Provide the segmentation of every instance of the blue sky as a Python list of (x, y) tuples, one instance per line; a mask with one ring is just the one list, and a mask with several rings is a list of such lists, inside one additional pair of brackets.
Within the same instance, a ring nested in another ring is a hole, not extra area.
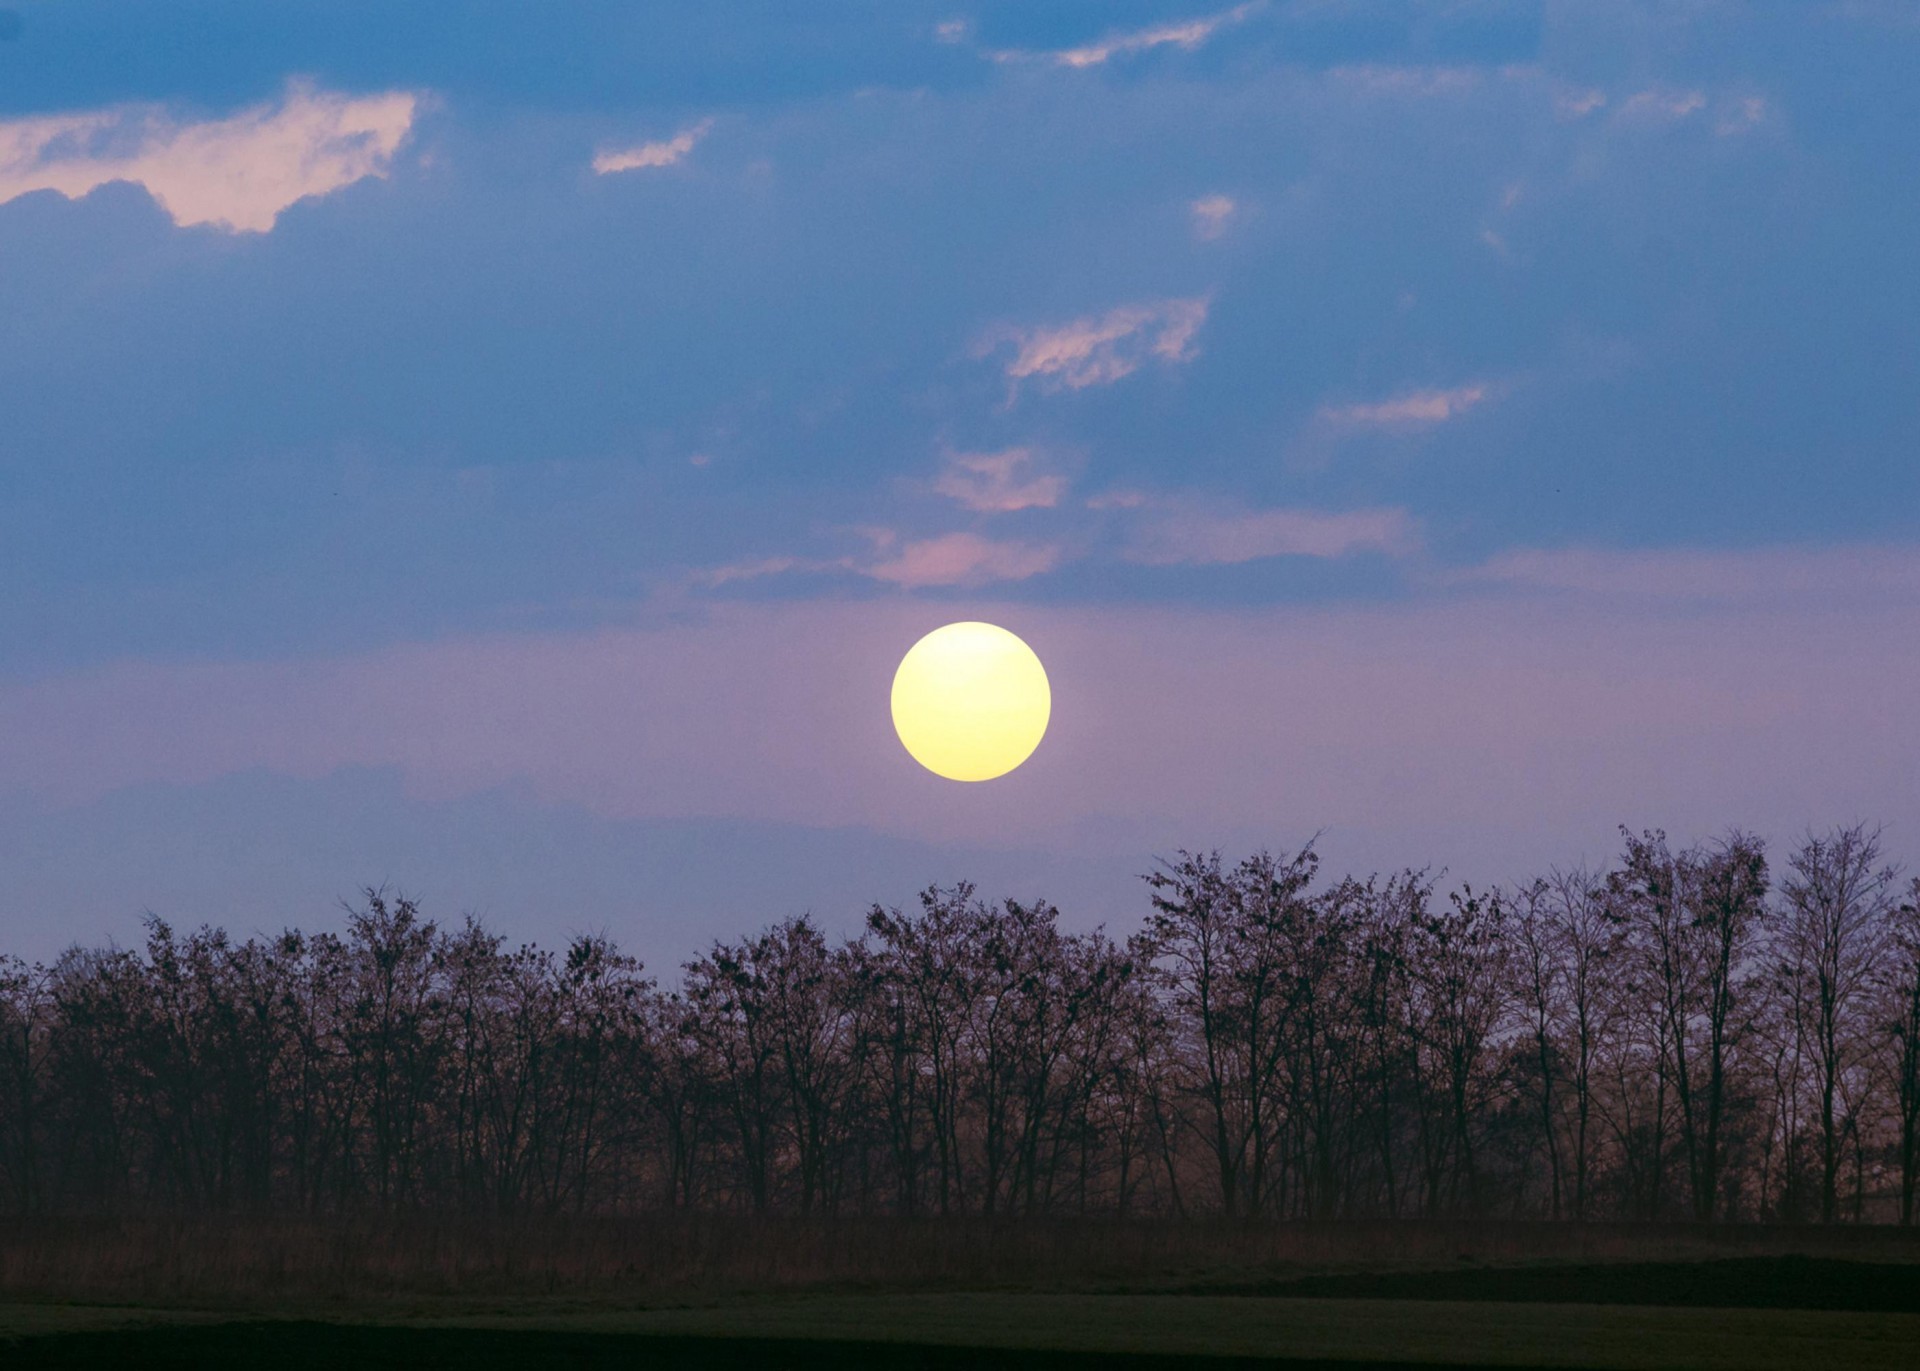
[[(657, 960), (804, 907), (843, 927), (862, 903), (960, 875), (1051, 895), (1083, 922), (1132, 920), (1135, 872), (1172, 844), (1292, 843), (1324, 826), (1330, 856), (1364, 866), (1447, 864), (1485, 880), (1608, 851), (1615, 822), (1697, 832), (1882, 818), (1896, 847), (1915, 802), (1920, 390), (1920, 3), (1507, 3), (589, 5), (121, 4), (15, 0), (0, 10), (0, 865), (0, 937), (39, 956), (71, 937), (130, 937), (142, 909), (263, 927), (320, 921), (358, 882), (392, 880), (527, 935), (601, 924)], [(917, 632), (965, 616), (1022, 630), (1056, 676), (1056, 731), (1016, 776), (964, 794), (914, 770), (886, 730), (885, 677)]]

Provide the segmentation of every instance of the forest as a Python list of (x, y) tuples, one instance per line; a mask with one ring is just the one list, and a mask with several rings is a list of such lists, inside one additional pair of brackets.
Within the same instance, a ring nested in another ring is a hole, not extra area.
[(856, 936), (838, 942), (804, 916), (722, 941), (663, 980), (602, 935), (559, 949), (514, 944), (472, 919), (441, 924), (394, 891), (365, 890), (338, 931), (247, 938), (149, 919), (144, 949), (74, 947), (46, 966), (0, 959), (0, 1210), (29, 1215), (344, 1214), (1138, 1215), (1286, 1219), (1478, 1218), (1913, 1223), (1920, 1177), (1920, 885), (1887, 859), (1878, 829), (1862, 824), (1805, 835), (1782, 856), (1742, 831), (1688, 847), (1629, 829), (1609, 870), (1569, 869), (1495, 889), (1449, 888), (1428, 871), (1333, 877), (1310, 844), (1287, 855), (1179, 851), (1144, 875), (1137, 927), (1075, 933), (1046, 901), (986, 900), (967, 884), (925, 890), (916, 908), (872, 908)]

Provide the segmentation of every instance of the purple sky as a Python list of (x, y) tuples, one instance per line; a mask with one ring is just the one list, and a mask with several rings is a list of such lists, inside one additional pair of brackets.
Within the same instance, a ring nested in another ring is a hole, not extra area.
[[(254, 772), (321, 787), (332, 776), (369, 772), (396, 777), (407, 825), (434, 835), (415, 862), (376, 839), (363, 857), (329, 833), (305, 835), (365, 881), (395, 879), (514, 923), (562, 916), (644, 940), (652, 923), (698, 940), (698, 911), (768, 901), (767, 918), (808, 909), (844, 924), (862, 897), (905, 900), (918, 881), (972, 876), (1045, 886), (1084, 920), (1130, 921), (1128, 877), (1177, 845), (1297, 842), (1321, 827), (1330, 858), (1363, 869), (1432, 864), (1483, 882), (1612, 852), (1614, 823), (1646, 815), (1687, 835), (1735, 825), (1789, 835), (1811, 823), (1912, 812), (1920, 719), (1909, 705), (1918, 610), (1906, 603), (1838, 604), (1828, 589), (1702, 601), (1661, 583), (1671, 569), (1631, 562), (1606, 569), (1632, 590), (1443, 593), (1420, 603), (1331, 608), (1051, 607), (1001, 602), (727, 605), (689, 619), (580, 633), (465, 636), (346, 654), (249, 662), (136, 662), (14, 685), (0, 694), (0, 764), (66, 836), (9, 856), (16, 898), (59, 916), (53, 927), (114, 929), (100, 905), (133, 882), (153, 908), (247, 924), (270, 885), (254, 852), (155, 854), (131, 869), (76, 870), (63, 850), (120, 793), (139, 795), (157, 812), (225, 779)], [(1014, 627), (1046, 658), (1055, 690), (1054, 726), (1036, 757), (1003, 781), (968, 787), (943, 781), (912, 764), (891, 734), (885, 689), (902, 646), (949, 617), (984, 617)], [(561, 907), (525, 911), (461, 869), (463, 803), (485, 797), (629, 833), (638, 881), (577, 908), (574, 885), (604, 878), (528, 852), (523, 882)], [(802, 873), (789, 889), (755, 837), (677, 857), (657, 825), (688, 820), (857, 835), (921, 855), (926, 868)], [(1806, 559), (1685, 569), (1685, 577), (1807, 579)], [(312, 891), (284, 888), (271, 906), (286, 918), (321, 905)], [(309, 859), (294, 860), (288, 879), (325, 880)], [(316, 821), (283, 795), (293, 829)]]
[[(159, 8), (90, 0), (0, 0), (0, 950), (49, 957), (71, 941), (137, 940), (142, 912), (251, 930), (330, 924), (358, 885), (391, 881), (449, 920), (474, 910), (516, 938), (603, 927), (656, 963), (805, 909), (836, 930), (934, 880), (1056, 900), (1075, 925), (1138, 919), (1141, 870), (1176, 846), (1292, 847), (1317, 832), (1335, 868), (1433, 867), (1482, 884), (1614, 854), (1618, 823), (1700, 839), (1738, 824), (1785, 842), (1810, 825), (1881, 820), (1891, 852), (1920, 861), (1920, 377), (1920, 18), (1908, 3), (1750, 7), (1629, 0), (1276, 0), (1248, 5), (728, 3), (471, 7), (459, 24), (382, 5), (205, 1), (183, 45)], [(889, 675), (921, 633), (962, 617), (1005, 624), (1037, 649), (1056, 690), (1052, 730), (1030, 762), (1004, 780), (964, 787), (917, 769), (890, 732)]]

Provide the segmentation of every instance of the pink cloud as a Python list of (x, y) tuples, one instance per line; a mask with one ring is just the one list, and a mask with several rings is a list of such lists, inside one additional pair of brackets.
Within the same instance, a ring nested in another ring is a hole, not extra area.
[(1501, 554), (1476, 567), (1449, 573), (1442, 579), (1455, 585), (1496, 584), (1527, 590), (1561, 592), (1618, 600), (1712, 601), (1756, 605), (1816, 599), (1881, 599), (1920, 601), (1920, 551), (1900, 546), (1859, 545), (1818, 548), (1778, 547), (1726, 552), (1679, 549), (1626, 550), (1593, 548), (1521, 549)]
[(1186, 502), (1159, 505), (1136, 529), (1126, 554), (1129, 560), (1151, 565), (1227, 565), (1280, 556), (1336, 558), (1359, 552), (1406, 553), (1418, 545), (1416, 525), (1404, 510), (1389, 508), (1334, 512), (1292, 508), (1245, 510), (1210, 508)]
[(851, 559), (818, 560), (789, 556), (777, 556), (726, 564), (702, 569), (689, 576), (689, 584), (709, 588), (716, 588), (735, 583), (794, 573), (842, 569), (852, 569)]
[(973, 511), (993, 513), (1014, 512), (1027, 508), (1055, 508), (1067, 484), (1064, 476), (1035, 472), (1038, 456), (1031, 448), (1017, 447), (989, 453), (952, 453), (947, 459), (946, 468), (935, 482), (934, 490)]
[(1059, 326), (1028, 328), (1007, 327), (990, 334), (983, 348), (987, 352), (1007, 343), (1014, 344), (1015, 354), (1006, 366), (1006, 375), (1015, 382), (1038, 377), (1051, 386), (1073, 389), (1109, 384), (1134, 372), (1149, 357), (1170, 365), (1187, 362), (1196, 354), (1191, 342), (1208, 315), (1209, 302), (1204, 296), (1122, 306), (1097, 317), (1081, 318)]
[(714, 589), (741, 582), (802, 573), (850, 573), (908, 590), (936, 587), (971, 586), (1026, 579), (1053, 569), (1065, 556), (1061, 546), (989, 539), (970, 532), (957, 532), (921, 539), (905, 539), (894, 529), (880, 527), (852, 530), (865, 536), (873, 546), (867, 555), (820, 558), (780, 555), (694, 570), (682, 583), (686, 587)]
[(1565, 120), (1579, 120), (1607, 105), (1607, 95), (1599, 89), (1567, 87), (1559, 90), (1554, 96), (1554, 109), (1557, 116)]
[(1429, 426), (1456, 418), (1479, 406), (1491, 396), (1491, 387), (1484, 383), (1475, 383), (1450, 389), (1427, 389), (1411, 391), (1378, 403), (1323, 407), (1318, 414), (1322, 421), (1341, 426), (1386, 428)]
[(1431, 98), (1459, 94), (1479, 88), (1482, 83), (1482, 73), (1470, 67), (1361, 64), (1334, 68), (1329, 73), (1332, 80), (1352, 93), (1370, 97)]
[[(1253, 0), (1226, 11), (1209, 16), (1148, 27), (1144, 29), (1111, 34), (1093, 43), (1073, 48), (1042, 52), (1015, 50), (988, 51), (985, 55), (998, 63), (1040, 61), (1067, 68), (1085, 68), (1101, 65), (1118, 56), (1131, 55), (1164, 46), (1172, 46), (1191, 51), (1203, 45), (1219, 30), (1242, 22), (1265, 7), (1264, 0)], [(946, 25), (941, 25), (943, 41), (958, 41), (946, 37)]]
[(1707, 103), (1705, 94), (1698, 90), (1682, 90), (1658, 87), (1640, 91), (1628, 97), (1620, 106), (1618, 117), (1623, 120), (1646, 123), (1668, 123), (1682, 120), (1705, 108)]
[(1216, 194), (1194, 200), (1189, 207), (1195, 234), (1200, 239), (1210, 241), (1223, 237), (1229, 222), (1237, 212), (1238, 206), (1232, 198), (1225, 195)]
[(422, 99), (417, 93), (398, 91), (358, 97), (323, 91), (306, 82), (292, 82), (279, 104), (253, 107), (225, 119), (180, 124), (158, 106), (127, 106), (95, 112), (0, 122), (0, 204), (33, 191), (52, 190), (74, 200), (111, 181), (141, 184), (178, 226), (207, 224), (233, 232), (268, 232), (284, 209), (304, 198), (322, 196), (366, 178), (386, 176), (396, 152), (410, 130)]
[(1769, 104), (1763, 97), (1749, 96), (1726, 102), (1716, 120), (1715, 133), (1721, 136), (1735, 136), (1752, 131), (1765, 121), (1769, 113)]
[(594, 156), (592, 167), (597, 174), (606, 175), (638, 169), (661, 168), (672, 166), (684, 159), (711, 130), (714, 121), (709, 117), (683, 129), (669, 139), (649, 142), (623, 149), (603, 149)]
[(958, 532), (927, 539), (907, 542), (885, 557), (860, 568), (863, 575), (908, 589), (942, 586), (975, 586), (993, 582), (1018, 581), (1052, 570), (1062, 560), (1059, 546), (990, 540), (968, 532)]

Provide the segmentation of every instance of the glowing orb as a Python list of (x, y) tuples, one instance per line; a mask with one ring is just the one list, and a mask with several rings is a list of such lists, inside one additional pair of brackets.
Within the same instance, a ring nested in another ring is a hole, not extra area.
[(908, 752), (923, 766), (941, 776), (958, 781), (985, 781), (1011, 772), (1032, 754), (1046, 731), (1051, 711), (1051, 691), (1044, 667), (1029, 646), (1012, 632), (984, 622), (957, 622), (933, 631), (913, 645), (901, 662), (892, 684), (891, 709), (895, 729)]

